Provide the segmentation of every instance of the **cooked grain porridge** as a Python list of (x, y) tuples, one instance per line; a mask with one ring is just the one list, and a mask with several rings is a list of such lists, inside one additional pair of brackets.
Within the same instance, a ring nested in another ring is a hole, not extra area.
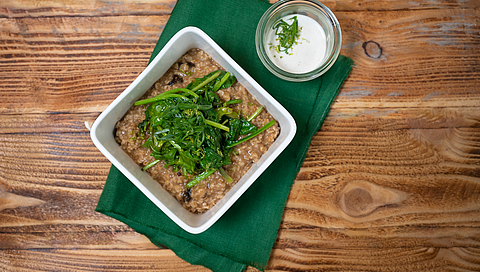
[[(146, 170), (157, 182), (183, 205), (189, 211), (195, 213), (203, 213), (214, 206), (266, 152), (278, 135), (280, 130), (280, 126), (276, 123), (255, 137), (234, 147), (231, 156), (231, 164), (223, 167), (234, 182), (228, 183), (218, 171), (188, 190), (185, 185), (190, 181), (180, 171), (175, 171), (172, 166), (166, 166), (163, 161)], [(184, 88), (195, 78), (201, 78), (215, 70), (225, 70), (201, 49), (191, 49), (176, 62), (146, 93), (141, 99), (154, 97), (165, 91), (177, 88)], [(151, 148), (142, 147), (148, 137), (143, 138), (135, 137), (139, 131), (138, 125), (145, 119), (145, 111), (148, 105), (131, 106), (122, 119), (116, 123), (115, 139), (123, 150), (142, 168), (156, 159), (151, 156)], [(230, 87), (217, 91), (218, 97), (223, 101), (240, 98), (243, 102), (233, 106), (234, 111), (239, 112), (246, 116), (251, 116), (261, 105), (242, 85), (237, 82)], [(257, 117), (251, 121), (259, 129), (274, 118), (264, 109)]]

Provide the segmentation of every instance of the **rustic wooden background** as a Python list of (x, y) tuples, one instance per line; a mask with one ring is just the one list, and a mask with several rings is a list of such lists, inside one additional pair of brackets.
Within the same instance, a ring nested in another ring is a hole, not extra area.
[[(341, 53), (354, 59), (356, 66), (336, 99), (323, 127), (314, 138), (306, 160), (291, 191), (277, 240), (267, 270), (326, 271), (480, 271), (480, 2), (476, 0), (388, 0), (328, 0), (323, 2), (335, 12), (342, 26), (344, 38)], [(146, 238), (119, 222), (94, 211), (111, 163), (92, 145), (85, 123), (91, 124), (103, 109), (134, 80), (146, 65), (156, 42), (175, 4), (174, 0), (41, 0), (3, 0), (0, 4), (0, 270), (93, 271), (133, 270), (206, 271), (204, 267), (191, 265), (178, 258), (170, 249), (154, 247)]]

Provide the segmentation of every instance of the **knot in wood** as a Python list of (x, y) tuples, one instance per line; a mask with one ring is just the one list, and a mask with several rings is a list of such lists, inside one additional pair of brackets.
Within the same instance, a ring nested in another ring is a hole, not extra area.
[(382, 56), (383, 50), (382, 48), (377, 42), (373, 41), (367, 41), (369, 42), (365, 42), (362, 44), (362, 48), (364, 49), (365, 54), (369, 57), (373, 59), (378, 59)]
[(352, 188), (344, 193), (343, 197), (344, 199), (344, 212), (352, 216), (361, 216), (366, 215), (372, 212), (373, 197), (368, 191), (362, 188)]
[(388, 207), (397, 206), (409, 196), (404, 192), (390, 188), (384, 187), (367, 181), (359, 180), (354, 180), (345, 185), (345, 187), (339, 193), (337, 197), (339, 207), (349, 218), (356, 218), (356, 220), (363, 220), (362, 217), (366, 217), (377, 211), (379, 207), (384, 207), (381, 212), (385, 213)]

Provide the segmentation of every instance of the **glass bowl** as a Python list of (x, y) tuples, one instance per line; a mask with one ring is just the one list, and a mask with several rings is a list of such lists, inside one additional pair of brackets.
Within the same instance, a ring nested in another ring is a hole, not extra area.
[[(341, 29), (337, 19), (331, 10), (316, 0), (280, 0), (274, 4), (264, 13), (259, 22), (257, 27), (255, 40), (257, 53), (260, 59), (267, 69), (279, 78), (290, 81), (299, 82), (315, 79), (325, 73), (335, 62), (340, 52), (342, 39), (341, 34)], [(278, 40), (273, 28), (281, 18), (290, 25), (293, 21), (289, 19), (294, 16), (297, 16), (300, 33), (299, 37), (288, 54), (280, 52), (277, 46)], [(313, 28), (315, 32), (310, 32)]]

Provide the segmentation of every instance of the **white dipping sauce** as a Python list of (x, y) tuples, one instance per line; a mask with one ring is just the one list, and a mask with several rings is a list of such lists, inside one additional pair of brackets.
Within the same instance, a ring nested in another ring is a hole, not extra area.
[(289, 19), (296, 16), (298, 23), (298, 27), (300, 35), (295, 44), (288, 51), (288, 55), (284, 52), (277, 52), (274, 47), (279, 45), (278, 37), (275, 33), (275, 29), (270, 29), (267, 35), (267, 40), (265, 44), (266, 48), (265, 49), (271, 61), (281, 69), (291, 73), (299, 74), (309, 72), (319, 67), (323, 61), (326, 53), (326, 36), (324, 31), (320, 24), (308, 16), (296, 14), (282, 17), (285, 22), (291, 25), (293, 21)]

